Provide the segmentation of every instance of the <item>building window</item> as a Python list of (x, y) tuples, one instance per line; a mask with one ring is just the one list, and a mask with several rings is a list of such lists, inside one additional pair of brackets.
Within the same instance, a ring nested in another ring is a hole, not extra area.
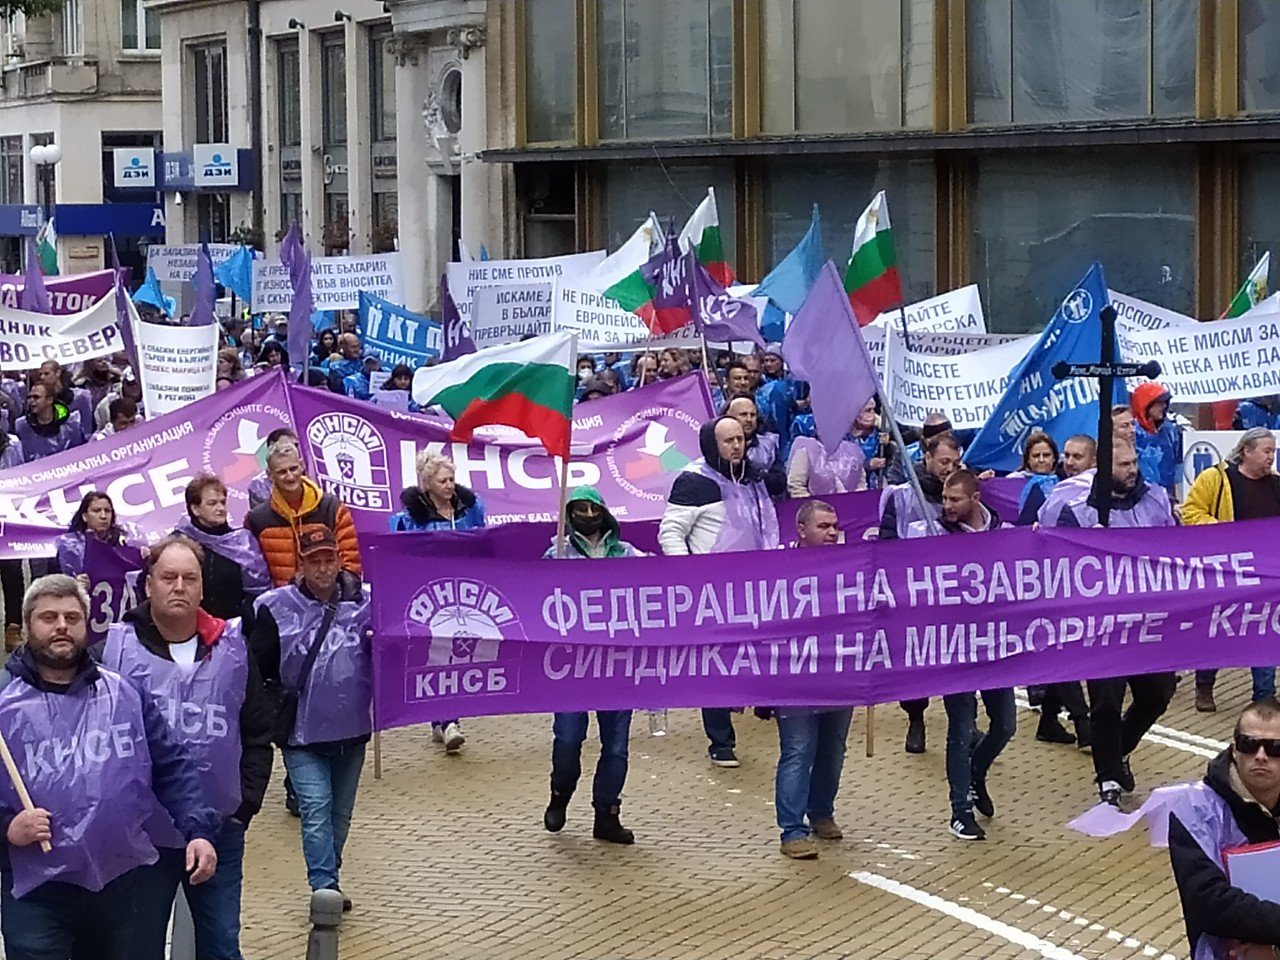
[(732, 0), (599, 0), (600, 136), (607, 140), (650, 139), (727, 135), (731, 132), (732, 76)]
[(576, 177), (574, 165), (566, 163), (527, 164), (516, 170), (522, 232), (523, 257), (538, 258), (577, 252)]
[(768, 133), (845, 133), (932, 126), (934, 0), (763, 0), (763, 128)]
[(81, 0), (64, 0), (61, 13), (62, 31), (62, 52), (64, 56), (78, 56), (83, 54), (83, 34)]
[(980, 286), (991, 332), (1039, 331), (1094, 261), (1103, 263), (1109, 288), (1188, 314), (1193, 314), (1195, 175), (1191, 150), (1173, 148), (1157, 152), (1110, 154), (1077, 152), (1057, 154), (1022, 151), (1016, 156), (986, 156), (977, 158), (972, 208), (971, 275)]
[(296, 40), (278, 41), (277, 52), (279, 138), (282, 146), (296, 146), (301, 144), (300, 70), (299, 48)]
[(705, 198), (708, 185), (715, 188), (720, 228), (726, 256), (732, 263), (735, 244), (735, 181), (733, 168), (728, 163), (684, 165), (673, 164), (611, 163), (604, 168), (604, 213), (605, 245), (610, 251), (619, 248), (648, 217), (650, 211), (654, 211), (665, 229), (670, 221), (678, 232), (699, 203)]
[(197, 198), (197, 212), (198, 234), (202, 240), (207, 238), (208, 243), (222, 243), (227, 241), (230, 230), (230, 195), (223, 193), (198, 193)]
[(292, 224), (296, 223), (301, 227), (303, 213), (302, 208), (302, 195), (298, 192), (286, 192), (281, 192), (281, 219), (279, 233), (277, 239), (281, 239)]
[(321, 79), (323, 142), (326, 147), (347, 143), (346, 79), (345, 74), (345, 41), (342, 33), (326, 35), (321, 42)]
[(160, 50), (161, 45), (159, 17), (155, 11), (145, 6), (143, 0), (121, 0), (122, 46), (124, 50), (143, 52)]
[(1245, 112), (1280, 111), (1280, 11), (1271, 0), (1240, 0), (1238, 33), (1239, 39), (1240, 105)]
[(23, 177), (24, 163), (23, 138), (20, 135), (0, 138), (0, 204), (23, 204)]
[(524, 94), (526, 138), (529, 142), (551, 142), (572, 141), (575, 137), (575, 102), (577, 59), (577, 41), (575, 21), (576, 0), (529, 0), (524, 4), (525, 18), (524, 55), (525, 59)]
[(774, 159), (763, 162), (765, 271), (772, 269), (793, 249), (810, 226), (814, 201), (819, 201), (826, 258), (833, 260), (842, 272), (851, 255), (853, 233), (858, 217), (878, 191), (887, 190), (897, 261), (908, 303), (931, 297), (935, 293), (934, 259), (935, 216), (934, 167), (929, 160), (888, 160), (835, 158), (819, 160)]
[(1248, 148), (1240, 157), (1239, 170), (1240, 273), (1236, 282), (1241, 283), (1262, 256), (1271, 251), (1280, 251), (1280, 197), (1275, 190), (1276, 177), (1280, 174), (1280, 150), (1261, 148)]
[(349, 252), (351, 234), (350, 227), (348, 194), (336, 192), (326, 192), (324, 196), (325, 220), (322, 239), (326, 255), (344, 255)]
[(393, 192), (377, 192), (373, 194), (372, 221), (373, 232), (372, 253), (383, 253), (392, 252), (398, 249), (398, 194)]
[(226, 74), (226, 43), (215, 43), (192, 47), (195, 99), (195, 143), (223, 143), (228, 141)]
[(969, 0), (967, 7), (967, 65), (970, 121), (981, 124), (1033, 123), (1190, 115), (1193, 111), (1199, 0), (1072, 0)]
[(371, 139), (376, 142), (396, 141), (396, 109), (395, 58), (385, 49), (392, 34), (389, 27), (372, 31), (370, 37), (371, 117)]

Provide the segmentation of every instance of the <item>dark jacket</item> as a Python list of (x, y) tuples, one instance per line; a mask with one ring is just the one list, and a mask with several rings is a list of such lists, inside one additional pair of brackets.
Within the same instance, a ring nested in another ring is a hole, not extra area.
[(390, 532), (414, 532), (440, 530), (470, 530), (485, 526), (485, 505), (471, 489), (456, 483), (453, 501), (454, 515), (452, 519), (445, 519), (431, 500), (417, 486), (407, 487), (402, 491), (401, 502), (404, 509), (393, 514), (389, 521)]
[[(166, 720), (151, 698), (143, 696), (141, 700), (144, 727), (152, 768), (152, 789), (186, 840), (203, 839), (213, 843), (220, 829), (220, 816), (207, 802), (185, 745), (173, 739)], [(22, 680), (44, 695), (75, 695), (96, 684), (100, 678), (98, 662), (86, 652), (81, 658), (75, 678), (67, 686), (47, 683), (40, 675), (30, 651), (24, 645), (12, 653), (5, 665), (6, 675)], [(17, 810), (0, 809), (0, 837), (5, 837)], [(0, 842), (0, 870), (9, 870), (8, 842)]]
[[(1170, 815), (1168, 841), (1175, 880), (1182, 903), (1185, 924), (1194, 957), (1197, 943), (1205, 935), (1264, 945), (1280, 945), (1280, 904), (1262, 900), (1231, 885), (1219, 860), (1211, 859), (1176, 813)], [(1279, 810), (1268, 811), (1259, 803), (1238, 793), (1232, 784), (1230, 750), (1226, 750), (1209, 762), (1204, 784), (1226, 804), (1229, 815), (1249, 843), (1280, 841)]]
[[(244, 578), (239, 564), (206, 546), (203, 550), (202, 572), (203, 576), (203, 596), (201, 607), (212, 616), (220, 619), (227, 620), (240, 617), (247, 626), (253, 621), (252, 598), (244, 589)], [(232, 529), (227, 523), (219, 527), (201, 527), (207, 532), (214, 535), (230, 534)]]
[[(271, 744), (275, 726), (274, 708), (265, 691), (263, 681), (253, 656), (248, 635), (248, 622), (242, 621), (248, 655), (248, 666), (245, 699), (240, 712), (241, 759), (240, 766), (242, 804), (233, 816), (245, 826), (260, 809), (271, 774), (273, 756)], [(152, 618), (148, 600), (124, 614), (123, 621), (133, 627), (141, 645), (160, 659), (172, 660), (169, 645), (162, 637)], [(225, 625), (221, 619), (212, 617), (200, 610), (197, 617), (197, 661), (206, 659)]]
[[(937, 507), (941, 507), (943, 485), (941, 481), (928, 472), (922, 462), (913, 463), (926, 502)], [(894, 497), (888, 497), (879, 525), (879, 540), (898, 540), (898, 525), (897, 502)]]

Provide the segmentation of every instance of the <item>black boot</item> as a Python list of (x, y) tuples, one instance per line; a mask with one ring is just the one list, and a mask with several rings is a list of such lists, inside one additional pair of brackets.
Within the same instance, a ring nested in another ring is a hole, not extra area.
[(1076, 731), (1077, 746), (1081, 749), (1092, 748), (1092, 735), (1091, 722), (1087, 714), (1074, 719), (1074, 724)]
[(622, 826), (619, 819), (620, 806), (616, 804), (606, 808), (596, 808), (593, 832), (593, 838), (617, 844), (629, 845), (634, 843), (634, 832)]
[(1077, 741), (1075, 736), (1068, 732), (1057, 717), (1042, 713), (1036, 730), (1036, 739), (1042, 742), (1062, 744), (1073, 744)]
[(573, 793), (561, 793), (552, 788), (550, 796), (550, 800), (544, 815), (544, 828), (550, 832), (556, 833), (563, 829), (566, 822), (567, 807)]
[(913, 754), (921, 754), (925, 752), (926, 739), (925, 726), (923, 716), (910, 716), (908, 730), (905, 741), (905, 752)]

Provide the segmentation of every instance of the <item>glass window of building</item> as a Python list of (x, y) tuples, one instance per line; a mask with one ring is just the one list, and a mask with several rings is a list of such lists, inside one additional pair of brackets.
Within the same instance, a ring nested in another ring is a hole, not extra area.
[(371, 132), (373, 141), (394, 141), (396, 137), (396, 106), (395, 59), (387, 50), (387, 43), (393, 34), (390, 27), (374, 29), (370, 34)]
[(0, 203), (9, 204), (21, 204), (23, 200), (23, 177), (24, 161), (23, 140), (22, 135), (0, 138)]
[(190, 47), (194, 72), (195, 108), (195, 143), (224, 143), (228, 140), (226, 86), (226, 43), (215, 43)]
[(322, 240), (327, 255), (342, 255), (348, 252), (350, 244), (350, 227), (348, 194), (339, 192), (326, 192), (324, 197), (325, 220)]
[(517, 169), (518, 194), (520, 198), (520, 210), (523, 256), (533, 258), (553, 256), (576, 252), (579, 248), (577, 242), (576, 172), (573, 163), (538, 163)]
[(720, 228), (726, 255), (730, 263), (734, 262), (736, 222), (734, 172), (730, 164), (673, 165), (630, 163), (612, 163), (605, 167), (603, 184), (605, 245), (609, 251), (618, 249), (649, 216), (650, 211), (656, 213), (664, 229), (671, 220), (677, 233), (705, 196), (708, 185), (715, 188)]
[(932, 120), (934, 0), (763, 0), (763, 129), (770, 133), (844, 133), (931, 126)]
[(199, 235), (208, 238), (209, 242), (226, 242), (230, 231), (230, 195), (225, 193), (206, 193), (197, 193), (197, 219)]
[(298, 44), (295, 40), (277, 42), (277, 56), (279, 137), (282, 145), (295, 146), (301, 143), (300, 69)]
[(733, 34), (732, 0), (599, 0), (599, 107), (600, 137), (605, 140), (656, 139), (726, 135), (731, 132), (733, 76), (732, 38)]
[(121, 0), (121, 12), (122, 46), (124, 50), (142, 52), (160, 50), (160, 28), (159, 17), (156, 11), (144, 5), (144, 0)]
[(968, 0), (966, 11), (968, 97), (970, 120), (978, 124), (1042, 123), (1193, 114), (1199, 0)]
[(1280, 254), (1280, 195), (1275, 188), (1277, 178), (1280, 174), (1280, 150), (1259, 147), (1250, 149), (1242, 154), (1239, 163), (1239, 230), (1239, 275), (1236, 279), (1237, 286), (1242, 282), (1259, 259), (1268, 252)]
[(281, 220), (277, 240), (282, 239), (291, 224), (297, 223), (301, 226), (302, 218), (302, 197), (300, 192), (283, 191), (280, 196), (281, 206), (280, 212)]
[(972, 206), (971, 274), (980, 286), (991, 332), (1039, 331), (1094, 261), (1101, 261), (1109, 288), (1188, 314), (1193, 314), (1195, 162), (1190, 151), (1174, 148), (1157, 152), (1112, 154), (1084, 153), (1059, 154), (1022, 152), (1017, 156), (982, 157), (977, 160)]
[(347, 143), (346, 79), (345, 39), (342, 33), (324, 35), (321, 47), (321, 78), (323, 141), (326, 146)]
[(1280, 111), (1280, 9), (1273, 0), (1240, 0), (1238, 30), (1240, 85), (1240, 107), (1247, 112)]
[(529, 142), (548, 142), (571, 141), (575, 139), (575, 112), (577, 45), (575, 18), (576, 0), (530, 0), (524, 4), (524, 54), (525, 60), (524, 99), (526, 138)]
[(61, 13), (61, 29), (62, 52), (64, 56), (78, 56), (83, 54), (82, 0), (64, 0)]

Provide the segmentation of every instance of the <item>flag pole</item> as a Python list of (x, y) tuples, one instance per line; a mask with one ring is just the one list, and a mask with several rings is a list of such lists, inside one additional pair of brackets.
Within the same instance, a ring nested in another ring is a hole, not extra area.
[(568, 487), (568, 470), (570, 457), (567, 453), (561, 460), (561, 468), (559, 474), (559, 491), (556, 534), (556, 556), (559, 560), (566, 556), (566, 511)]
[(708, 349), (705, 332), (700, 335), (703, 364), (703, 371), (709, 391), (713, 385), (712, 371), (708, 355)]
[[(34, 810), (35, 806), (19, 770), (7, 744), (2, 735), (0, 735), (0, 756), (6, 769), (24, 810)], [(40, 841), (40, 848), (45, 853), (50, 853), (52, 849), (51, 842), (47, 841)]]

